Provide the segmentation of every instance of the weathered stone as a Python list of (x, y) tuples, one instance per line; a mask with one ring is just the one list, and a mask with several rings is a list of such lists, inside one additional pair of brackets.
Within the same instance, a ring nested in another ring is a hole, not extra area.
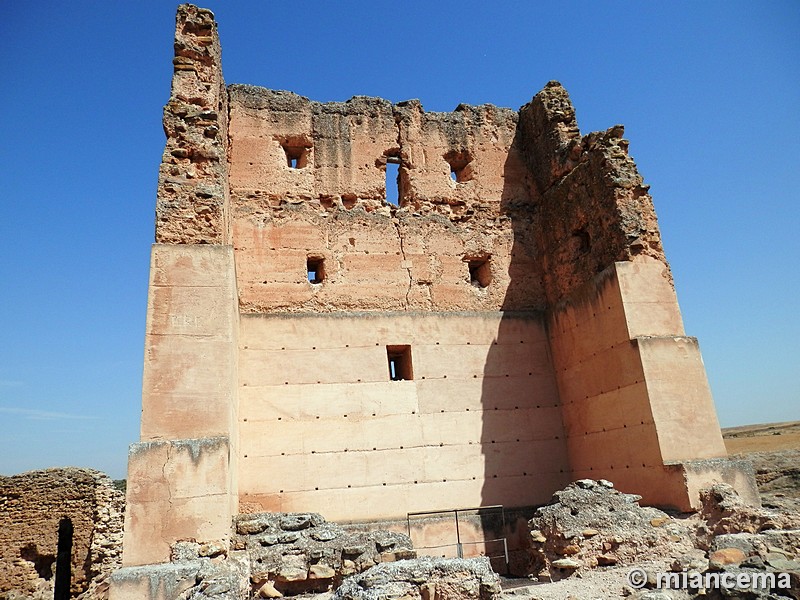
[(586, 538), (592, 537), (598, 535), (600, 532), (596, 529), (590, 528), (589, 528), (582, 530), (581, 535)]
[(617, 564), (618, 560), (616, 556), (607, 553), (605, 554), (598, 554), (596, 557), (597, 564), (600, 566), (608, 566)]
[(718, 568), (730, 565), (737, 565), (746, 559), (746, 555), (738, 548), (723, 548), (709, 553), (709, 563), (712, 568)]
[(704, 551), (697, 549), (693, 549), (678, 557), (672, 562), (671, 566), (672, 572), (693, 571), (703, 572), (708, 569), (709, 563)]
[(309, 569), (308, 579), (330, 579), (336, 576), (336, 571), (331, 567), (327, 565), (321, 564), (310, 565)]
[(555, 568), (560, 569), (566, 569), (570, 570), (577, 569), (583, 566), (583, 562), (570, 558), (563, 558), (552, 561), (551, 565)]
[(554, 579), (564, 578), (565, 573), (553, 571), (564, 557), (568, 557), (579, 565), (572, 570), (577, 570), (595, 565), (603, 566), (611, 564), (638, 565), (656, 555), (674, 556), (676, 552), (687, 552), (693, 549), (691, 531), (687, 524), (672, 520), (668, 515), (654, 508), (638, 506), (639, 496), (622, 493), (610, 486), (587, 480), (580, 480), (555, 493), (551, 504), (538, 508), (529, 523), (532, 539), (541, 541), (531, 545), (532, 571), (537, 572), (550, 569)]
[(488, 559), (435, 559), (427, 558), (378, 565), (361, 574), (350, 577), (336, 590), (333, 596), (334, 600), (365, 600), (369, 598), (395, 598), (407, 596), (411, 598), (422, 598), (424, 594), (437, 600), (491, 600), (497, 597), (501, 591), (499, 578), (491, 569)]
[(0, 475), (0, 597), (17, 597), (23, 598), (42, 593), (53, 597), (53, 572), (56, 566), (60, 522), (66, 517), (72, 525), (72, 541), (71, 564), (73, 593), (93, 594), (98, 585), (107, 586), (105, 580), (112, 571), (121, 565), (124, 496), (105, 474), (89, 469), (65, 468), (34, 471), (8, 477)]
[(267, 581), (258, 589), (258, 593), (259, 597), (264, 598), (278, 598), (283, 597), (283, 594), (277, 590), (274, 586), (272, 582)]
[(287, 531), (297, 531), (311, 527), (312, 523), (311, 515), (303, 514), (293, 514), (281, 517), (280, 522), (280, 527)]
[[(345, 523), (396, 519), (420, 509), (483, 504), (486, 498), (508, 506), (540, 506), (572, 476), (618, 477), (621, 489), (641, 489), (646, 503), (669, 502), (686, 511), (698, 505), (693, 490), (718, 476), (723, 462), (690, 464), (692, 458), (725, 456), (697, 343), (685, 335), (648, 188), (628, 153), (622, 125), (582, 136), (567, 91), (552, 81), (521, 109), (461, 105), (449, 113), (426, 112), (417, 100), (397, 103), (358, 95), (345, 102), (316, 102), (292, 93), (224, 83), (216, 24), (210, 11), (183, 4), (178, 10), (171, 96), (162, 116), (167, 140), (160, 167), (148, 308), (140, 443), (131, 455), (129, 562), (164, 562), (174, 541), (227, 542), (231, 511), (324, 510), (331, 520)], [(289, 552), (309, 557), (320, 543), (336, 549), (333, 566), (351, 558), (356, 570), (408, 550), (389, 532), (369, 539), (365, 552), (346, 553), (366, 540), (344, 540), (336, 527), (321, 528), (315, 512), (238, 519), (232, 547), (244, 548), (271, 573)], [(591, 502), (578, 501), (558, 534), (541, 524), (541, 562), (546, 566), (556, 549), (589, 563), (608, 536), (579, 533), (604, 528), (607, 515), (591, 519)], [(637, 538), (612, 549), (622, 563), (680, 536), (679, 526), (668, 522), (641, 533), (639, 496), (619, 494), (610, 508), (635, 521)], [(556, 503), (567, 504), (572, 492), (616, 494), (608, 480), (581, 479)], [(397, 202), (389, 201), (386, 173), (391, 164), (397, 168)], [(605, 397), (612, 410), (587, 410)], [(520, 553), (525, 537), (506, 536)], [(191, 489), (191, 502), (175, 502), (175, 496)], [(263, 533), (262, 541), (240, 538)]]

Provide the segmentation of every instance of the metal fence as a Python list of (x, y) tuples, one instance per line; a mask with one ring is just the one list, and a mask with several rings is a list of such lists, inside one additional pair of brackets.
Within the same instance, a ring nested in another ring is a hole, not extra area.
[[(505, 535), (506, 527), (505, 513), (503, 505), (487, 506), (429, 511), (407, 513), (407, 529), (409, 537), (412, 538), (412, 518), (427, 517), (433, 517), (437, 515), (453, 514), (455, 529), (455, 543), (430, 546), (418, 546), (414, 544), (416, 550), (430, 550), (455, 547), (457, 557), (464, 558), (464, 546), (473, 546), (484, 545), (484, 552), (479, 552), (479, 556), (486, 556), (493, 562), (498, 559), (503, 559), (505, 566), (505, 573), (509, 574), (509, 564), (508, 543)], [(459, 515), (463, 517), (464, 513), (475, 513), (481, 520), (481, 529), (483, 530), (483, 518), (494, 513), (500, 516), (500, 531), (503, 535), (497, 538), (476, 540), (462, 540), (461, 529)], [(489, 554), (487, 547), (492, 544), (497, 544), (498, 550), (502, 547), (502, 554)]]

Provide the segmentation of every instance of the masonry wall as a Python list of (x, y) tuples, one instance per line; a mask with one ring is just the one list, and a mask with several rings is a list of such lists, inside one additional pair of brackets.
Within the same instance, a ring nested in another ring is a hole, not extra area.
[[(553, 81), (519, 112), (524, 152), (539, 194), (540, 220), (535, 233), (548, 305), (548, 328), (568, 442), (570, 464), (574, 478), (609, 478), (623, 490), (641, 494), (647, 502), (689, 510), (698, 504), (696, 477), (684, 462), (726, 456), (697, 341), (685, 335), (669, 267), (664, 256), (651, 197), (629, 154), (622, 125), (581, 137), (566, 90)], [(706, 484), (721, 478), (705, 469)]]
[[(523, 506), (543, 503), (570, 478), (561, 415), (542, 316), (537, 314), (508, 316), (500, 313), (367, 313), (324, 315), (249, 315), (242, 318), (240, 373), (241, 424), (240, 491), (242, 507), (255, 511), (318, 511), (337, 521), (402, 517), (408, 512), (496, 504)], [(413, 370), (413, 380), (390, 381), (386, 345), (409, 345)]]
[(111, 480), (104, 474), (87, 469), (65, 468), (30, 472), (8, 477), (0, 476), (0, 598), (45, 594), (52, 597), (58, 544), (60, 522), (64, 517), (71, 521), (73, 528), (71, 563), (71, 594), (76, 595), (87, 590), (92, 580), (107, 574), (120, 563), (122, 528), (123, 494), (113, 487)]
[[(541, 503), (573, 477), (605, 477), (655, 503), (691, 508), (698, 487), (719, 479), (743, 481), (713, 459), (725, 456), (697, 343), (685, 337), (650, 195), (629, 154), (622, 126), (581, 136), (567, 91), (552, 81), (520, 110), (460, 105), (449, 113), (426, 112), (418, 100), (396, 103), (358, 96), (344, 102), (317, 103), (291, 93), (243, 85), (224, 86), (217, 29), (210, 11), (184, 4), (178, 9), (172, 94), (163, 114), (167, 140), (160, 170), (148, 311), (141, 442), (130, 449), (125, 564), (167, 563), (172, 545), (185, 538), (227, 547), (231, 517), (240, 511), (318, 510), (334, 521), (364, 521), (402, 517), (406, 512), (499, 503), (511, 507)], [(389, 352), (411, 356), (400, 382), (390, 380)], [(397, 181), (385, 181), (388, 164), (398, 164)], [(387, 202), (387, 184), (398, 189), (398, 205)]]

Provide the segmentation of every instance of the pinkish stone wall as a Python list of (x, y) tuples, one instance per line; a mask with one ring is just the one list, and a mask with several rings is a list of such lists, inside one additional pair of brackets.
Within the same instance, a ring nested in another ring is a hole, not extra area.
[[(290, 93), (243, 85), (224, 87), (216, 25), (210, 11), (183, 4), (178, 10), (172, 95), (164, 116), (167, 141), (160, 173), (148, 314), (141, 444), (131, 451), (126, 563), (166, 562), (170, 544), (181, 539), (227, 543), (224, 534), (237, 511), (318, 510), (330, 519), (348, 521), (401, 517), (409, 511), (498, 503), (518, 507), (542, 502), (571, 478), (605, 476), (651, 501), (688, 508), (703, 479), (727, 470), (688, 462), (725, 455), (696, 341), (685, 337), (651, 199), (622, 138), (622, 126), (582, 137), (566, 90), (552, 81), (521, 110), (460, 105), (451, 113), (426, 113), (418, 101), (398, 102), (358, 96), (346, 102), (318, 103)], [(404, 381), (390, 381), (389, 353), (410, 353), (412, 365), (403, 364)], [(398, 206), (387, 202), (386, 168), (398, 163)], [(197, 447), (188, 460), (181, 451)]]
[[(569, 481), (565, 437), (544, 323), (540, 315), (416, 313), (393, 313), (313, 315), (245, 315), (241, 321), (240, 388), (240, 502), (250, 511), (319, 511), (336, 521), (401, 518), (408, 512), (496, 504), (527, 506), (547, 502), (552, 492)], [(413, 380), (391, 381), (386, 345), (409, 345), (413, 369)]]

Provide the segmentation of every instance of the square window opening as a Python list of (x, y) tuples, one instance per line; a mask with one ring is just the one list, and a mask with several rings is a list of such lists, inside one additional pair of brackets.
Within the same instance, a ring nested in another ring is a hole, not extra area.
[(307, 259), (307, 276), (309, 283), (316, 284), (322, 283), (325, 278), (324, 258), (320, 257), (309, 256)]
[(392, 345), (386, 346), (390, 380), (392, 381), (409, 380), (413, 380), (413, 372), (411, 354), (411, 347), (408, 345)]
[(487, 288), (491, 282), (491, 270), (489, 257), (471, 258), (465, 259), (468, 264), (470, 282), (474, 287)]
[(466, 150), (448, 152), (444, 157), (450, 168), (450, 177), (453, 182), (458, 183), (463, 183), (471, 180), (473, 176), (472, 155)]
[(291, 145), (288, 143), (282, 143), (281, 145), (285, 153), (288, 167), (292, 169), (301, 169), (306, 167), (308, 163), (309, 148), (301, 145)]

